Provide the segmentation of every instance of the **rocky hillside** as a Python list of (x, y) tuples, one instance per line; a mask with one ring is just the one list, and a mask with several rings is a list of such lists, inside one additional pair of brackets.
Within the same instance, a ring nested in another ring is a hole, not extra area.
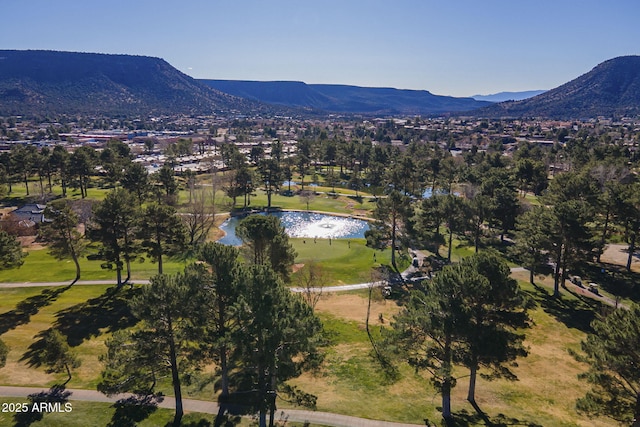
[(0, 115), (23, 114), (72, 113), (146, 115), (154, 114), (197, 113), (203, 114), (224, 110), (245, 110), (254, 108), (256, 104), (217, 91), (182, 73), (160, 58), (139, 56), (47, 51), (28, 51), (0, 50)]
[(640, 114), (640, 56), (624, 56), (605, 61), (594, 68), (589, 72), (563, 85), (539, 95), (522, 101), (500, 103), (484, 109), (473, 113), (485, 117), (539, 117), (569, 119), (594, 118), (600, 116), (610, 117), (631, 116)]
[(282, 81), (261, 82), (257, 81), (222, 80), (202, 80), (202, 82), (220, 91), (236, 96), (267, 103), (300, 108), (315, 109), (329, 112), (355, 114), (424, 115), (441, 114), (475, 109), (489, 105), (490, 103), (473, 99), (434, 95), (427, 91), (409, 90), (402, 90), (390, 88), (372, 88), (344, 85), (308, 84), (302, 82)]

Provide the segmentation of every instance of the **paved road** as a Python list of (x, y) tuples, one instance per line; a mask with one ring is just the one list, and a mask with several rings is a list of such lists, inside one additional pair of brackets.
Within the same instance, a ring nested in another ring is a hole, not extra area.
[[(388, 284), (384, 281), (376, 281), (376, 282), (331, 286), (326, 286), (322, 288), (311, 288), (307, 291), (314, 292), (321, 292), (325, 293), (340, 292), (367, 289), (372, 286), (375, 287), (381, 287)], [(613, 307), (617, 307), (628, 308), (628, 307), (607, 296), (595, 294), (584, 288), (567, 281), (567, 289), (582, 296), (600, 301)], [(33, 287), (57, 287), (68, 286), (71, 282), (28, 282), (0, 283), (0, 288)], [(114, 280), (80, 280), (74, 285), (115, 285)], [(409, 267), (408, 269), (401, 273), (403, 279), (408, 280), (409, 276), (417, 270), (413, 267)], [(131, 282), (137, 284), (148, 284), (149, 280), (142, 279), (138, 280), (132, 280)], [(512, 267), (511, 272), (522, 272), (528, 270), (522, 267)], [(308, 290), (297, 287), (292, 287), (290, 291), (300, 293)], [(424, 279), (428, 277), (415, 277), (409, 280), (415, 280)]]
[[(276, 417), (296, 422), (308, 422), (327, 426), (342, 427), (414, 427), (419, 424), (408, 424), (366, 419), (324, 412), (290, 409), (277, 410)], [(126, 397), (126, 395), (108, 397), (94, 390), (67, 389), (71, 394), (69, 401), (83, 401), (113, 403), (120, 398)], [(198, 412), (208, 414), (218, 414), (218, 405), (214, 402), (190, 399), (183, 399), (183, 404), (186, 411)], [(0, 396), (7, 397), (26, 398), (29, 394), (39, 393), (48, 390), (41, 388), (0, 386)], [(158, 406), (167, 409), (175, 409), (175, 400), (170, 397), (166, 397)]]

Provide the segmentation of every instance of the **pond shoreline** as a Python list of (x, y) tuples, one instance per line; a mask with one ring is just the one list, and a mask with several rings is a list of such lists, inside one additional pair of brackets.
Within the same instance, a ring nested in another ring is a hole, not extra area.
[[(230, 218), (218, 227), (223, 236), (216, 240), (221, 243), (237, 246), (241, 244), (235, 234), (235, 224), (231, 225), (228, 221), (239, 220), (253, 214), (259, 214), (263, 215), (274, 214), (279, 214), (283, 216), (290, 213), (304, 215), (319, 216), (322, 218), (305, 218), (298, 222), (284, 219), (283, 224), (288, 231), (287, 233), (291, 238), (324, 239), (351, 239), (362, 238), (365, 231), (369, 228), (369, 223), (374, 220), (366, 216), (310, 210), (271, 208), (230, 212)], [(339, 233), (344, 233), (339, 235), (333, 234), (330, 235), (313, 229), (313, 225), (323, 221), (324, 217), (343, 218), (348, 221), (340, 221), (334, 225), (321, 225), (321, 227)], [(359, 222), (367, 224), (359, 227), (353, 225)], [(303, 223), (307, 224), (300, 228), (299, 223)], [(346, 228), (346, 231), (340, 230)]]
[(323, 215), (357, 219), (363, 221), (372, 222), (376, 219), (367, 216), (361, 215), (356, 215), (348, 213), (341, 213), (322, 211), (316, 210), (294, 209), (287, 209), (275, 208), (254, 209), (246, 211), (233, 211), (229, 212), (229, 217), (243, 217), (254, 214), (267, 213), (286, 212), (290, 212), (309, 213)]

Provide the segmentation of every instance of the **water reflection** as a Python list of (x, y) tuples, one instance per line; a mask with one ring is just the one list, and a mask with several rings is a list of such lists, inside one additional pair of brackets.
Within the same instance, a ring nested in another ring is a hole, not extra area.
[[(369, 228), (368, 222), (352, 218), (305, 212), (295, 212), (285, 211), (283, 212), (275, 212), (269, 214), (279, 217), (287, 232), (290, 237), (303, 238), (363, 238), (365, 233)], [(235, 229), (240, 219), (236, 217), (232, 217), (223, 223), (220, 228), (227, 234), (217, 242), (229, 245), (239, 245), (243, 242), (235, 235)]]

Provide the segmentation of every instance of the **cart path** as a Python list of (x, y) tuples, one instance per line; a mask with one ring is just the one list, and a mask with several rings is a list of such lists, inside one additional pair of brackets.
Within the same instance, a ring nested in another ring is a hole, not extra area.
[[(408, 424), (366, 419), (332, 413), (292, 409), (277, 409), (276, 418), (297, 422), (308, 422), (327, 426), (340, 427), (413, 427), (425, 424)], [(73, 389), (66, 389), (66, 391), (71, 392), (70, 401), (87, 401), (92, 402), (115, 403), (118, 399), (125, 398), (131, 395), (121, 395), (109, 397), (95, 390)], [(215, 402), (190, 399), (183, 399), (184, 410), (208, 414), (217, 414), (219, 407)], [(28, 387), (18, 387), (0, 386), (0, 397), (26, 398), (28, 395), (48, 391), (46, 388)], [(166, 396), (158, 406), (167, 409), (175, 409), (175, 402), (174, 398)]]

